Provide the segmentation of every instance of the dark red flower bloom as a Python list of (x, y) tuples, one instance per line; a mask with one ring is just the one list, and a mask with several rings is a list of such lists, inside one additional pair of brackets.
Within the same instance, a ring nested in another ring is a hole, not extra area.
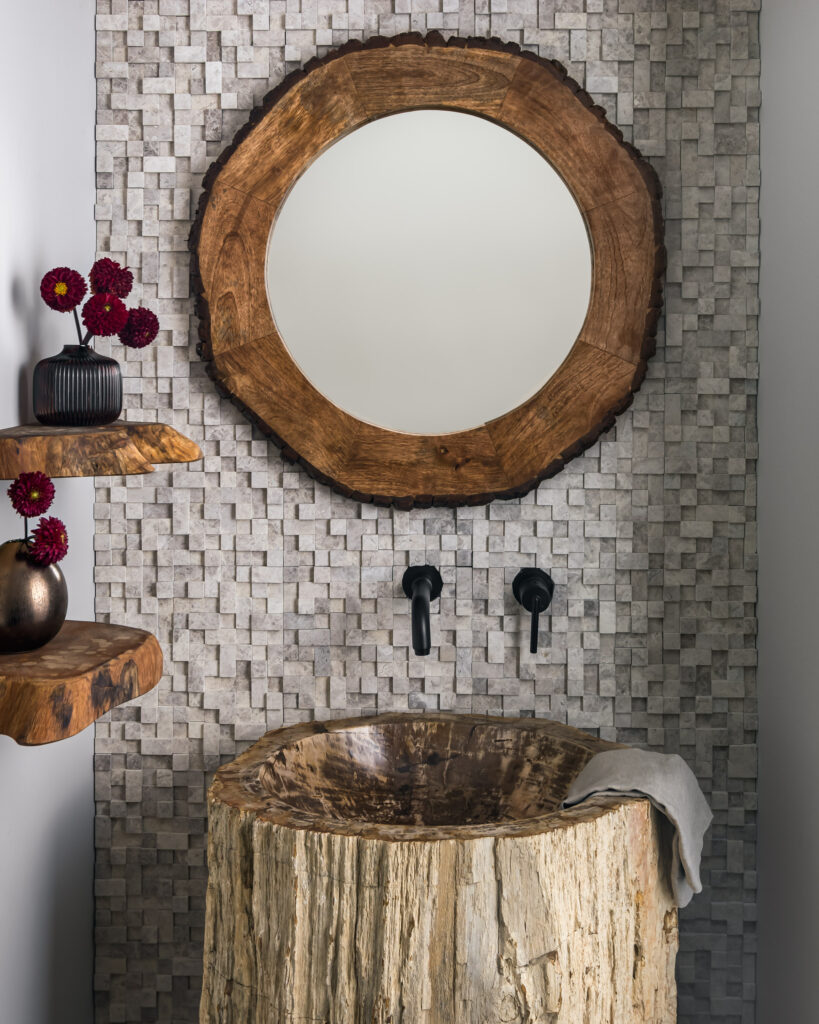
[(85, 304), (82, 311), (82, 318), (86, 327), (94, 336), (108, 336), (116, 334), (123, 329), (128, 319), (128, 310), (120, 299), (114, 294), (105, 292), (93, 295)]
[(43, 517), (33, 532), (33, 538), (29, 550), (29, 557), (38, 564), (45, 566), (53, 564), (64, 558), (68, 550), (68, 541), (66, 528), (63, 522), (55, 517)]
[(119, 333), (120, 342), (128, 347), (137, 348), (145, 347), (155, 340), (159, 330), (159, 322), (155, 314), (149, 309), (142, 307), (138, 307), (129, 310), (127, 323)]
[(120, 298), (125, 298), (130, 293), (133, 283), (133, 273), (126, 267), (122, 267), (118, 262), (104, 256), (95, 262), (89, 275), (92, 292), (96, 294), (105, 292), (113, 294)]
[(52, 309), (62, 312), (70, 312), (82, 301), (87, 289), (85, 281), (79, 273), (67, 267), (59, 267), (53, 269), (44, 275), (41, 282), (40, 289), (41, 296), (46, 304)]
[(16, 512), (20, 515), (26, 517), (40, 516), (47, 511), (53, 500), (55, 491), (53, 483), (48, 476), (41, 472), (22, 472), (11, 484), (7, 491)]

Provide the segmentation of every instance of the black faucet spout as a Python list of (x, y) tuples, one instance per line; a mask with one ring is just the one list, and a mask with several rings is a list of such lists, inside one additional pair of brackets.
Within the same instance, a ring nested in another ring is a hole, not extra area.
[(430, 603), (439, 597), (442, 589), (442, 580), (437, 569), (431, 566), (412, 566), (405, 571), (402, 582), (405, 595), (411, 599), (412, 643), (414, 653), (418, 656), (429, 655), (431, 648), (430, 619)]

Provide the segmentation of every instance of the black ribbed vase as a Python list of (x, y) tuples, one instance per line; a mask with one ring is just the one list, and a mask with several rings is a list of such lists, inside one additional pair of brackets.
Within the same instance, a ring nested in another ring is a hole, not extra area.
[(111, 423), (119, 417), (122, 406), (122, 382), (120, 366), (116, 360), (99, 354), (88, 346), (66, 345), (60, 354), (41, 360), (35, 367), (33, 377), (33, 402), (35, 417), (43, 424), (53, 426), (93, 426)]

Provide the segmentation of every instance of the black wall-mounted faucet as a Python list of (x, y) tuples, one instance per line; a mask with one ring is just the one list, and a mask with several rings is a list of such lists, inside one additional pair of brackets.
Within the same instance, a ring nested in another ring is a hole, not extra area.
[(547, 609), (551, 602), (554, 589), (554, 581), (544, 570), (533, 567), (520, 569), (513, 582), (513, 592), (516, 599), (524, 608), (532, 614), (530, 637), (530, 652), (536, 654), (538, 643), (539, 613)]
[(440, 596), (443, 584), (440, 574), (436, 568), (428, 565), (422, 566), (411, 566), (403, 573), (402, 584), (405, 595), (411, 599), (412, 631), (412, 645), (415, 654), (419, 656), (429, 655), (431, 646), (430, 635), (430, 603)]

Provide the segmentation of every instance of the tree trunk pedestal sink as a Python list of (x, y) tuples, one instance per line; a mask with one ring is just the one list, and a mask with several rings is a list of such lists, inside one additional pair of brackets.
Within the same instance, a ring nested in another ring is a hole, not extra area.
[(201, 1023), (214, 1024), (670, 1024), (676, 1020), (677, 916), (669, 887), (666, 824), (647, 800), (598, 796), (564, 812), (558, 809), (572, 779), (596, 752), (616, 746), (566, 726), (542, 720), (444, 714), (390, 715), (305, 724), (272, 732), (216, 774), (209, 796), (208, 890)]

